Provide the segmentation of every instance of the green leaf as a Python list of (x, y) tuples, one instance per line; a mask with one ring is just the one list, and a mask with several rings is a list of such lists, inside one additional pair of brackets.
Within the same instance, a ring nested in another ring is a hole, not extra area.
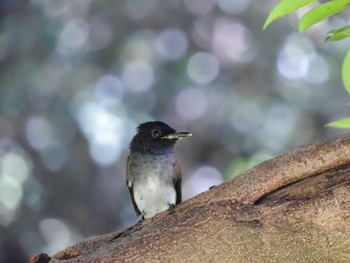
[(278, 19), (291, 13), (296, 10), (309, 4), (317, 0), (283, 0), (275, 6), (269, 14), (264, 24), (263, 29), (265, 29), (273, 22)]
[(326, 126), (328, 126), (336, 128), (350, 128), (350, 117), (346, 117), (348, 118), (344, 118), (327, 124)]
[(321, 41), (321, 43), (324, 43), (330, 41), (337, 41), (345, 38), (350, 36), (350, 24), (339, 29), (330, 30), (327, 34), (324, 40)]
[(311, 26), (320, 21), (326, 18), (339, 12), (349, 5), (350, 4), (350, 0), (334, 0), (327, 2), (316, 7), (312, 9), (308, 12), (300, 19), (299, 24), (299, 32), (302, 33)]
[(350, 95), (350, 50), (348, 50), (348, 51), (343, 62), (342, 69), (342, 76), (343, 82), (346, 90)]

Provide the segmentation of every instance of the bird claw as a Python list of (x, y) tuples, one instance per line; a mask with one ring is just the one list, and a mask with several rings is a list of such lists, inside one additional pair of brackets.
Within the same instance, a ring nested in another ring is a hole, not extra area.
[(169, 204), (168, 213), (171, 214), (175, 212), (175, 204)]

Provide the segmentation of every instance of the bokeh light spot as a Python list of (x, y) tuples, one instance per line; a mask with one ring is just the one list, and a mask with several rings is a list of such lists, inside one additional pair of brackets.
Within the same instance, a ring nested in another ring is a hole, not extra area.
[(279, 72), (285, 77), (291, 79), (297, 79), (301, 78), (306, 75), (309, 69), (309, 61), (306, 54), (297, 50), (290, 50), (283, 52), (279, 55), (277, 64)]
[(53, 137), (53, 132), (50, 123), (43, 118), (39, 116), (33, 116), (28, 118), (26, 125), (26, 136), (29, 143), (33, 148), (37, 150), (41, 150), (43, 149), (49, 144)]
[(119, 156), (123, 148), (123, 140), (125, 135), (125, 131), (122, 119), (117, 117), (98, 105), (91, 103), (85, 103), (80, 107), (78, 117), (80, 126), (85, 136), (88, 138), (90, 146), (90, 153), (94, 161), (98, 164), (104, 166), (113, 164)]
[(15, 219), (16, 211), (20, 204), (23, 194), (23, 190), (21, 184), (14, 178), (7, 174), (1, 174), (0, 179), (0, 224), (6, 226), (12, 222)]
[(90, 39), (89, 45), (90, 49), (95, 50), (97, 50), (103, 48), (108, 45), (111, 41), (113, 37), (113, 31), (110, 25), (105, 22), (101, 19), (94, 19), (91, 21), (89, 21), (89, 41)]
[(96, 141), (92, 141), (90, 145), (90, 153), (95, 162), (102, 166), (106, 166), (111, 165), (116, 161), (120, 153), (119, 147), (120, 147), (119, 143), (116, 141), (110, 144), (108, 144), (101, 142)]
[(11, 177), (15, 180), (20, 184), (24, 183), (28, 178), (31, 172), (32, 166), (32, 164), (29, 159), (24, 156), (23, 152), (19, 150), (13, 150), (4, 155), (6, 156), (2, 157), (1, 168), (1, 174), (6, 174)]
[(252, 44), (252, 37), (250, 32), (243, 24), (225, 19), (218, 19), (215, 24), (214, 27), (213, 45), (215, 53), (218, 57), (220, 61), (224, 63), (233, 62), (248, 62), (255, 58), (257, 51)]
[(98, 101), (103, 105), (108, 106), (112, 106), (118, 103), (123, 94), (124, 88), (122, 82), (116, 76), (110, 75), (103, 75), (97, 82), (95, 88), (95, 94)]
[(207, 108), (207, 99), (203, 91), (199, 89), (193, 88), (190, 88), (183, 90), (176, 96), (175, 105), (177, 111), (181, 116), (183, 118), (189, 120), (194, 120), (200, 118), (205, 112)]
[(67, 22), (62, 31), (60, 36), (58, 48), (59, 51), (64, 54), (70, 54), (75, 52), (82, 48), (82, 47), (86, 42), (88, 40), (89, 34), (89, 27), (87, 23), (84, 19), (80, 18), (74, 18)]
[(148, 63), (152, 63), (156, 60), (154, 44), (156, 37), (153, 31), (149, 30), (141, 30), (134, 32), (125, 39), (123, 46), (121, 49), (121, 55), (120, 59), (125, 66), (128, 62), (136, 61), (147, 61)]
[(208, 53), (203, 52), (199, 52), (192, 56), (188, 63), (187, 68), (187, 72), (190, 78), (195, 82), (200, 84), (204, 84), (209, 83), (214, 80), (217, 76), (219, 72), (219, 64), (215, 57), (212, 55)]
[(220, 184), (223, 182), (223, 178), (220, 172), (215, 168), (211, 166), (202, 166), (195, 170), (194, 172), (190, 177), (184, 184), (184, 197), (187, 198), (192, 197), (190, 196), (196, 195), (205, 191), (209, 190), (210, 187), (213, 186)]
[(155, 44), (156, 51), (163, 60), (175, 61), (179, 59), (184, 55), (188, 48), (188, 40), (186, 35), (182, 30), (175, 28), (171, 28), (173, 29), (168, 29), (161, 32), (157, 38)]
[(64, 248), (72, 243), (70, 232), (71, 232), (67, 226), (66, 224), (65, 224), (61, 221), (57, 219), (50, 218), (46, 218), (46, 219), (41, 220), (39, 224), (39, 227), (41, 234), (47, 243), (46, 252), (50, 254), (54, 253)]
[(145, 61), (141, 60), (138, 60), (134, 61), (128, 62), (124, 70), (122, 75), (122, 79), (124, 84), (130, 91), (139, 92), (147, 91), (148, 90), (152, 87), (154, 79), (154, 72), (153, 68), (150, 64)]
[(283, 77), (293, 80), (297, 80), (305, 77), (310, 69), (310, 56), (315, 53), (313, 44), (309, 40), (304, 37), (293, 34), (294, 35), (289, 36), (279, 54), (277, 62), (277, 66), (278, 70)]

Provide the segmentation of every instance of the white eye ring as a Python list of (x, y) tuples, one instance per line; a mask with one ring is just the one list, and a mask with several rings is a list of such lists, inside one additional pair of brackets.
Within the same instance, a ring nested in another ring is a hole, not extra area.
[(156, 128), (157, 129), (153, 129), (151, 132), (152, 137), (155, 138), (159, 138), (161, 135), (161, 130)]

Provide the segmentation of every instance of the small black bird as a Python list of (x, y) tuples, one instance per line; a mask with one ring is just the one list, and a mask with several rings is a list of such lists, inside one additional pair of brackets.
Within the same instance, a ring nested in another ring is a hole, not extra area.
[(160, 212), (168, 209), (181, 202), (181, 172), (180, 167), (173, 150), (178, 139), (184, 138), (193, 135), (188, 132), (178, 132), (163, 122), (158, 121), (141, 123), (137, 129), (137, 133), (133, 138), (130, 144), (130, 155), (128, 156), (126, 168), (126, 179), (134, 208), (138, 216), (142, 219), (149, 218)]

